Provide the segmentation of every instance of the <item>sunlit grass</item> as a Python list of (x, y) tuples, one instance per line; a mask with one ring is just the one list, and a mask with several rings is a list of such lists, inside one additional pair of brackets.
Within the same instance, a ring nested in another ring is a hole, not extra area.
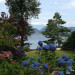
[(34, 50), (36, 51), (32, 51), (26, 52), (26, 56), (28, 57), (32, 57), (36, 59), (34, 60), (38, 59), (39, 55), (37, 52), (39, 51)]
[(73, 57), (74, 51), (68, 50), (63, 50), (59, 51), (56, 51), (56, 55), (60, 57), (62, 57), (62, 55), (66, 55), (70, 57), (71, 59)]
[[(55, 51), (57, 56), (60, 57), (62, 57), (62, 55), (68, 55), (71, 59), (73, 56), (74, 52), (69, 50), (70, 51), (66, 50), (62, 50), (60, 51)], [(26, 55), (29, 57), (34, 57), (35, 59), (41, 56), (39, 55), (37, 50), (33, 51), (26, 52)]]

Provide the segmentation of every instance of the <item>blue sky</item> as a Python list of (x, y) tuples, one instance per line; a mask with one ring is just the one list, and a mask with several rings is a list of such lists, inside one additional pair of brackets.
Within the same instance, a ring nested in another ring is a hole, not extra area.
[[(75, 27), (75, 0), (39, 0), (41, 4), (40, 6), (41, 10), (41, 11), (38, 17), (40, 18), (38, 19), (34, 19), (32, 18), (30, 22), (33, 26), (34, 27), (40, 29), (46, 25), (48, 21), (49, 18), (50, 20), (53, 16), (55, 12), (59, 12), (60, 14), (61, 16), (62, 14), (62, 19), (66, 21), (66, 25), (65, 23), (64, 26), (71, 27)], [(4, 12), (8, 13), (8, 10), (6, 6), (5, 5), (5, 0), (0, 0), (0, 14), (2, 11), (6, 11)]]

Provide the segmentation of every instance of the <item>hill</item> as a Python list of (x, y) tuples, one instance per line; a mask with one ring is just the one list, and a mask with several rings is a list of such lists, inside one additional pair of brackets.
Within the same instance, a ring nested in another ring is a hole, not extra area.
[[(72, 30), (70, 31), (75, 31), (75, 27), (66, 27)], [(45, 25), (40, 31), (42, 32), (43, 31), (47, 28), (46, 27)]]

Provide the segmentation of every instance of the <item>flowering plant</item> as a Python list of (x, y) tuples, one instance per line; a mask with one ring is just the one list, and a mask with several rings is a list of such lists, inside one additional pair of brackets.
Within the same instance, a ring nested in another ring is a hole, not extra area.
[(2, 59), (6, 57), (8, 58), (13, 55), (12, 54), (10, 51), (2, 51), (2, 53), (0, 53), (0, 59)]
[(25, 51), (20, 49), (17, 49), (14, 54), (13, 58), (17, 60), (22, 60), (23, 57), (25, 57)]
[[(62, 58), (57, 58), (57, 61), (56, 65), (58, 66), (58, 70), (59, 72), (58, 71), (58, 75), (68, 75), (72, 74), (71, 71), (73, 71), (72, 65), (74, 64), (74, 60), (69, 58), (67, 55), (62, 55)], [(59, 71), (59, 70), (63, 70), (61, 71)], [(55, 73), (54, 75), (56, 75)]]
[(42, 64), (44, 63), (40, 62), (41, 60), (42, 59), (38, 58), (39, 61), (37, 62), (32, 58), (31, 58), (28, 60), (22, 61), (22, 66), (24, 66), (26, 68), (25, 73), (25, 74), (32, 75), (43, 75), (48, 73), (44, 72), (48, 69), (48, 64), (46, 63)]
[[(44, 62), (44, 63), (47, 63), (49, 67), (48, 67), (48, 71), (47, 72), (52, 72), (54, 70), (55, 67), (55, 62), (56, 62), (56, 54), (55, 54), (56, 46), (53, 44), (51, 43), (47, 45), (43, 45), (43, 42), (41, 41), (38, 42), (39, 45), (41, 45), (40, 47), (38, 47), (39, 51), (41, 51), (41, 52), (39, 53), (41, 55), (41, 57)], [(42, 43), (40, 44), (40, 43)], [(42, 50), (42, 51), (41, 51)]]

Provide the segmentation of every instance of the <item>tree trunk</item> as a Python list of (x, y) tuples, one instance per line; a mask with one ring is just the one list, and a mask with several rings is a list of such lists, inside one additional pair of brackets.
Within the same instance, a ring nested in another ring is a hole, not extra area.
[(58, 46), (56, 47), (60, 48), (60, 44), (61, 44), (60, 40), (60, 36), (58, 34), (57, 36), (57, 42)]
[(22, 27), (22, 30), (20, 34), (21, 38), (21, 47), (25, 46), (24, 45), (24, 42), (23, 37), (24, 39), (23, 32), (23, 28), (24, 20), (22, 15), (21, 18), (21, 19), (19, 23)]
[(58, 48), (60, 48), (60, 40), (59, 39), (57, 40), (58, 44)]
[(21, 47), (25, 46), (24, 45), (23, 35), (21, 35)]
[[(25, 24), (24, 23), (24, 19), (22, 15), (21, 19), (20, 24), (22, 27), (22, 31), (20, 35), (21, 35), (21, 47), (25, 46), (24, 45), (24, 41), (27, 40), (26, 32), (25, 34), (24, 32), (26, 31), (23, 31), (24, 26)], [(24, 37), (25, 37), (25, 38), (24, 39)]]

